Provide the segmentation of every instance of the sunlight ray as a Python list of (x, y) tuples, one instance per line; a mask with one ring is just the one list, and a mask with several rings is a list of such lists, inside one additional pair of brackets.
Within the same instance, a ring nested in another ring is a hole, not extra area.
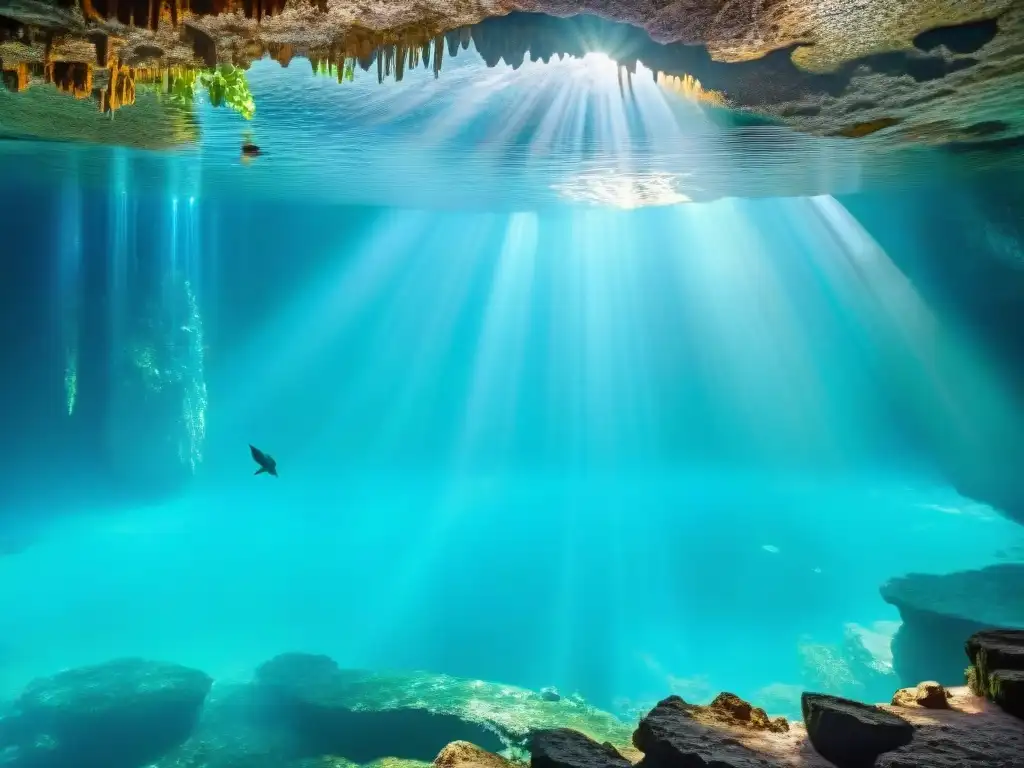
[[(444, 377), (445, 369), (453, 357), (452, 348), (468, 312), (467, 299), (480, 279), (479, 272), (488, 266), (479, 254), (486, 253), (501, 220), (499, 216), (483, 217), (472, 227), (462, 233), (462, 248), (450, 250), (447, 228), (440, 221), (421, 235), (423, 247), (404, 268), (406, 273), (387, 306), (386, 319), (371, 336), (371, 344), (381, 348), (389, 344), (411, 351), (411, 356), (398, 360), (391, 375), (378, 370), (366, 370), (353, 384), (351, 398), (341, 410), (338, 419), (342, 424), (348, 420), (368, 392), (381, 386), (382, 381), (392, 377), (401, 382), (397, 397), (392, 398), (375, 437), (367, 444), (367, 458), (392, 455), (394, 447), (406, 439), (405, 431), (415, 424), (413, 417), (419, 409), (424, 409), (423, 394), (432, 382)], [(438, 285), (429, 316), (424, 318), (416, 301), (425, 283)]]
[(837, 263), (818, 260), (818, 266), (843, 293), (849, 305), (856, 310), (875, 343), (892, 362), (889, 375), (904, 381), (914, 394), (910, 399), (923, 421), (935, 431), (935, 437), (947, 446), (955, 446), (959, 456), (986, 456), (997, 435), (1018, 430), (1022, 420), (1007, 386), (965, 331), (937, 317), (904, 274), (840, 202), (829, 195), (808, 199), (807, 203), (825, 227), (842, 245), (844, 258)]
[[(511, 214), (508, 219), (495, 273), (491, 281), (483, 323), (475, 347), (469, 392), (464, 410), (463, 423), (458, 431), (456, 454), (456, 464), (462, 466), (473, 459), (476, 449), (485, 445), (500, 450), (507, 447), (516, 430), (514, 418), (522, 375), (522, 362), (530, 332), (529, 314), (538, 246), (538, 223), (536, 213)], [(501, 420), (488, 423), (488, 414), (496, 416)]]
[[(333, 338), (350, 330), (351, 324), (389, 283), (396, 271), (401, 268), (408, 252), (421, 235), (430, 218), (430, 213), (404, 213), (401, 217), (393, 211), (381, 214), (361, 245), (343, 259), (338, 257), (329, 274), (318, 276), (312, 285), (281, 315), (266, 319), (229, 365), (236, 371), (231, 380), (241, 382), (232, 396), (231, 411), (239, 415), (250, 411), (273, 390), (295, 374)], [(263, 354), (264, 349), (280, 349), (282, 353), (268, 357)]]

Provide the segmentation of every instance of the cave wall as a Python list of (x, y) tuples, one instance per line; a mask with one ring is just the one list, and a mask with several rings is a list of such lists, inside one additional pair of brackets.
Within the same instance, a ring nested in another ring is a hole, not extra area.
[[(965, 370), (963, 354), (953, 355), (939, 343), (930, 351), (934, 379), (954, 406), (959, 425), (948, 415), (919, 415), (922, 420), (938, 419), (929, 425), (921, 423), (918, 435), (952, 484), (963, 494), (993, 506), (1024, 524), (1024, 480), (1018, 470), (1024, 460), (1024, 219), (1024, 188), (1018, 174), (993, 172), (965, 178), (947, 186), (903, 191), (880, 204), (877, 196), (868, 195), (845, 197), (842, 202), (864, 225), (929, 305), (954, 321), (957, 341), (983, 363), (993, 388), (977, 387), (976, 372)], [(914, 409), (907, 392), (906, 409)]]

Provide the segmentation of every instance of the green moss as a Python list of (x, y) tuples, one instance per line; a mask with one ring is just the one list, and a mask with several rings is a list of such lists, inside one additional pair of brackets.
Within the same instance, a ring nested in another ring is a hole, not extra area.
[(972, 693), (977, 696), (984, 696), (985, 694), (980, 682), (977, 670), (973, 665), (969, 665), (965, 671), (965, 681), (967, 686)]
[(205, 91), (211, 104), (215, 107), (225, 106), (239, 113), (244, 119), (249, 120), (254, 116), (256, 106), (247, 81), (245, 70), (231, 65), (221, 65), (214, 69), (189, 71), (175, 78), (169, 91), (173, 101), (188, 106), (192, 106), (199, 91)]

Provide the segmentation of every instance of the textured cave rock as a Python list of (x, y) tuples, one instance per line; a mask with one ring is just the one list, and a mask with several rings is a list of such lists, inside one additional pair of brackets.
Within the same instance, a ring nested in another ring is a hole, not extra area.
[(971, 636), (964, 645), (972, 665), (973, 685), (977, 692), (988, 697), (1005, 711), (1024, 720), (1024, 631), (1000, 629), (979, 632)]
[(630, 763), (610, 745), (603, 745), (574, 730), (561, 728), (539, 731), (531, 737), (530, 744), (531, 768), (630, 768)]
[(802, 697), (802, 711), (809, 738), (818, 753), (840, 768), (871, 768), (879, 755), (910, 744), (914, 736), (914, 726), (899, 716), (882, 708), (823, 694), (804, 693)]
[[(641, 29), (659, 43), (677, 43), (673, 55), (705, 88), (723, 92), (730, 105), (776, 118), (804, 132), (859, 138), (877, 136), (885, 144), (1011, 142), (1024, 135), (1024, 51), (1018, 43), (1024, 33), (1024, 8), (1010, 0), (978, 0), (963, 4), (918, 2), (894, 6), (887, 0), (873, 0), (848, 6), (838, 15), (822, 0), (720, 3), (682, 0), (665, 5), (651, 0), (502, 0), (456, 3), (445, 0), (401, 0), (372, 6), (348, 0), (322, 0), (316, 4), (267, 0), (206, 0), (192, 4), (194, 15), (180, 28), (188, 13), (173, 2), (165, 18), (158, 17), (149, 3), (86, 2), (85, 22), (75, 6), (64, 0), (2, 0), (0, 13), (8, 18), (81, 33), (116, 32), (117, 56), (125, 62), (141, 62), (161, 50), (168, 65), (203, 64), (216, 58), (242, 64), (269, 51), (285, 63), (296, 54), (322, 59), (343, 53), (368, 66), (377, 46), (398, 42), (406, 54), (441, 40), (440, 35), (515, 11), (557, 15), (592, 14)], [(568, 48), (578, 44), (567, 31), (561, 44), (551, 44), (556, 21), (521, 16), (510, 19), (494, 18), (460, 36), (460, 42), (472, 38), (487, 61), (521, 62), (527, 47)], [(625, 47), (622, 64), (666, 58), (665, 49), (646, 41), (638, 58), (635, 45)], [(626, 38), (640, 33), (623, 26), (610, 36)], [(135, 19), (137, 29), (124, 29), (125, 16)], [(109, 13), (117, 20), (116, 28), (105, 21)]]
[(950, 693), (939, 683), (932, 681), (921, 682), (916, 687), (899, 689), (894, 695), (891, 702), (893, 706), (907, 707), (912, 706), (930, 709), (950, 709), (949, 703)]

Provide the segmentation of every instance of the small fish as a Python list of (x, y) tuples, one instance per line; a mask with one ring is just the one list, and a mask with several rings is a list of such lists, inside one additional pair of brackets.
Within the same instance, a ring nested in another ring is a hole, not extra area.
[(265, 472), (277, 478), (276, 462), (270, 454), (266, 454), (250, 444), (249, 445), (252, 457), (259, 467), (254, 474), (258, 475)]
[(778, 547), (770, 544), (767, 544), (760, 547), (765, 551), (772, 554), (778, 554), (780, 551)]

